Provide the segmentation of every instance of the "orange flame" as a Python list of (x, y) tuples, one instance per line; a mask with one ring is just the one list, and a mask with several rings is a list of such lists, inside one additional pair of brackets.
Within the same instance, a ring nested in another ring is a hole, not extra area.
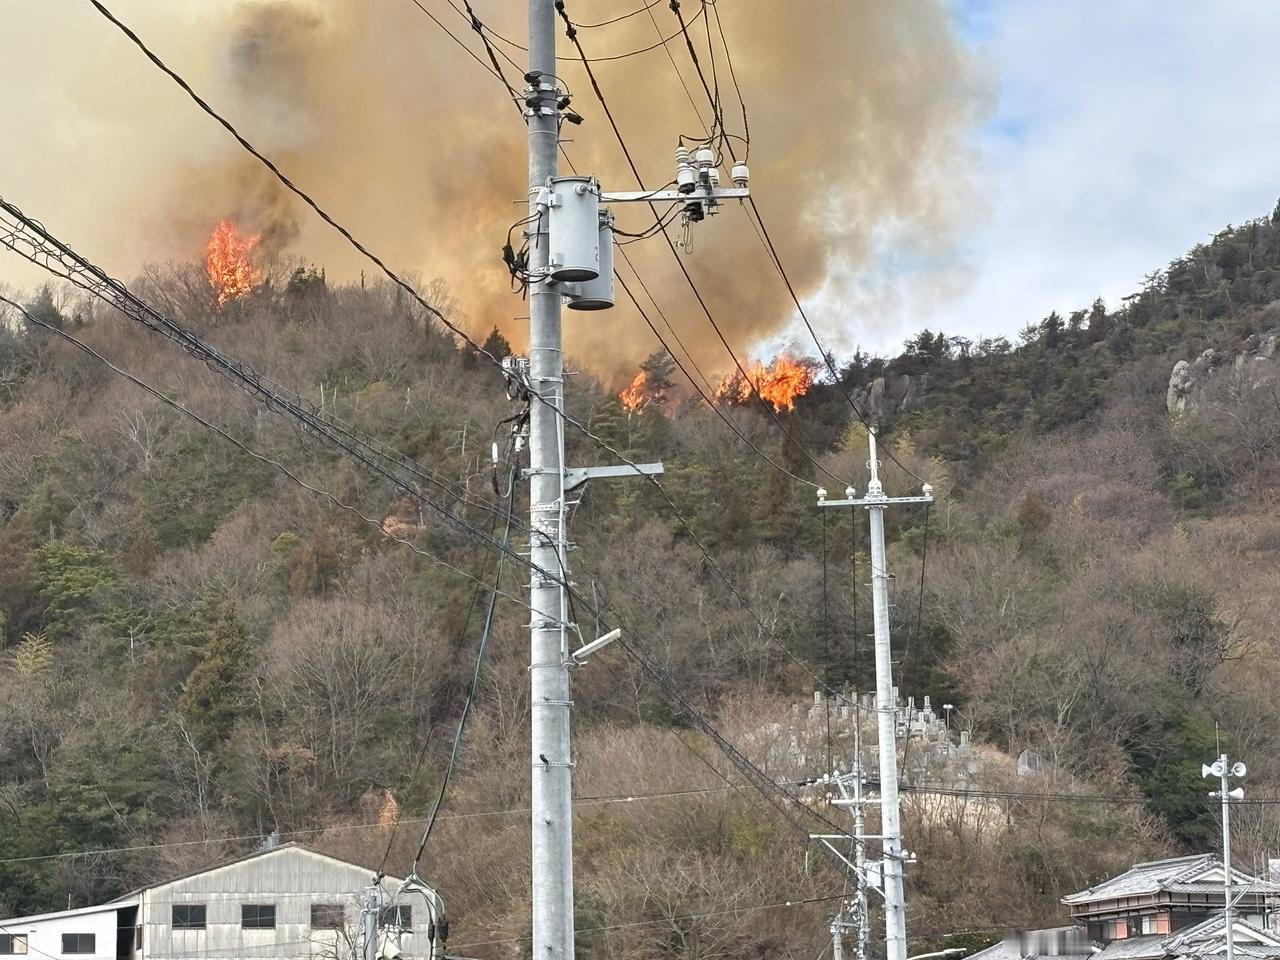
[(619, 399), (623, 407), (630, 413), (635, 413), (642, 409), (651, 399), (647, 389), (647, 373), (642, 369), (636, 375), (629, 386), (619, 393)]
[(807, 393), (813, 383), (816, 365), (814, 361), (804, 359), (798, 360), (785, 355), (777, 357), (770, 367), (756, 361), (747, 365), (745, 378), (740, 371), (735, 371), (724, 379), (715, 392), (715, 398), (723, 403), (745, 403), (751, 400), (755, 393), (772, 405), (775, 411), (793, 411), (796, 400)]
[(231, 220), (222, 220), (215, 227), (208, 241), (206, 255), (206, 265), (208, 277), (216, 292), (218, 307), (223, 306), (230, 300), (247, 296), (262, 280), (262, 270), (253, 264), (251, 256), (259, 244), (261, 237), (255, 234), (242, 234)]

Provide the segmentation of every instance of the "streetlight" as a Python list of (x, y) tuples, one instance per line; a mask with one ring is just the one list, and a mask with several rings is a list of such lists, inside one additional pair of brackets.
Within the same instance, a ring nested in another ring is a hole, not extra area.
[(1231, 887), (1232, 881), (1229, 802), (1244, 799), (1243, 787), (1230, 788), (1228, 780), (1244, 778), (1247, 771), (1244, 763), (1238, 761), (1232, 764), (1224, 752), (1212, 765), (1202, 765), (1202, 778), (1217, 777), (1220, 782), (1220, 789), (1209, 794), (1210, 798), (1219, 798), (1221, 802), (1224, 878), (1224, 918), (1226, 934), (1226, 960), (1234, 960), (1234, 942), (1232, 926), (1232, 906)]
[(944, 711), (944, 716), (945, 728), (949, 735), (950, 725), (950, 719), (951, 713), (954, 708), (954, 705), (950, 703), (946, 703), (941, 706)]

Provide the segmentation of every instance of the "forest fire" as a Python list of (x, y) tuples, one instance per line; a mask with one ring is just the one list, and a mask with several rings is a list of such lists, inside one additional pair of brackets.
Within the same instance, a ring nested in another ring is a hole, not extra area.
[(751, 400), (754, 392), (772, 405), (775, 411), (793, 411), (796, 400), (807, 393), (814, 380), (816, 363), (803, 359), (797, 360), (782, 354), (769, 367), (759, 362), (747, 364), (745, 378), (741, 371), (735, 371), (724, 379), (715, 391), (716, 400), (725, 403), (745, 403)]
[(218, 306), (222, 307), (230, 300), (247, 296), (262, 280), (262, 270), (253, 263), (252, 256), (262, 238), (256, 234), (243, 234), (232, 221), (224, 219), (217, 224), (208, 241), (206, 253), (206, 267), (208, 277), (216, 293)]
[(629, 385), (619, 393), (619, 400), (625, 410), (630, 413), (639, 412), (651, 399), (646, 388), (648, 378), (645, 370), (640, 370)]

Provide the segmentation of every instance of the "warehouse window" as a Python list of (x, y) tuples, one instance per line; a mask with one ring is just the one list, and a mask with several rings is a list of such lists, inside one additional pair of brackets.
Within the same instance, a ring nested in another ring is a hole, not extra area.
[(412, 927), (412, 908), (406, 904), (384, 908), (381, 914), (380, 926), (407, 929)]
[(313, 903), (310, 908), (311, 918), (311, 928), (316, 929), (341, 929), (345, 924), (345, 912), (342, 904), (324, 903)]
[(172, 908), (172, 927), (176, 930), (204, 930), (206, 925), (207, 906), (203, 904), (175, 904)]
[(12, 956), (28, 954), (28, 943), (26, 934), (0, 934), (0, 955)]
[(276, 910), (275, 905), (261, 905), (247, 904), (242, 906), (242, 929), (274, 929), (276, 924)]
[(78, 933), (62, 934), (62, 954), (92, 954), (96, 952), (96, 938), (94, 934)]

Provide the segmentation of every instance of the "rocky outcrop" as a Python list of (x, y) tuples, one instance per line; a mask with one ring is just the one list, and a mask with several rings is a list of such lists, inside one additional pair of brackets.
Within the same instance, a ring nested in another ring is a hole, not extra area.
[(908, 411), (918, 406), (926, 392), (928, 379), (927, 373), (914, 376), (904, 374), (890, 375), (874, 378), (869, 385), (854, 392), (853, 397), (854, 401), (872, 423), (881, 424), (903, 411)]
[(1166, 395), (1166, 407), (1169, 414), (1176, 415), (1195, 409), (1207, 384), (1219, 373), (1232, 370), (1248, 375), (1251, 367), (1259, 364), (1266, 365), (1257, 369), (1259, 373), (1272, 370), (1280, 344), (1280, 334), (1273, 333), (1266, 335), (1253, 335), (1246, 339), (1235, 353), (1211, 348), (1207, 349), (1193, 361), (1181, 360), (1176, 363), (1170, 377)]

